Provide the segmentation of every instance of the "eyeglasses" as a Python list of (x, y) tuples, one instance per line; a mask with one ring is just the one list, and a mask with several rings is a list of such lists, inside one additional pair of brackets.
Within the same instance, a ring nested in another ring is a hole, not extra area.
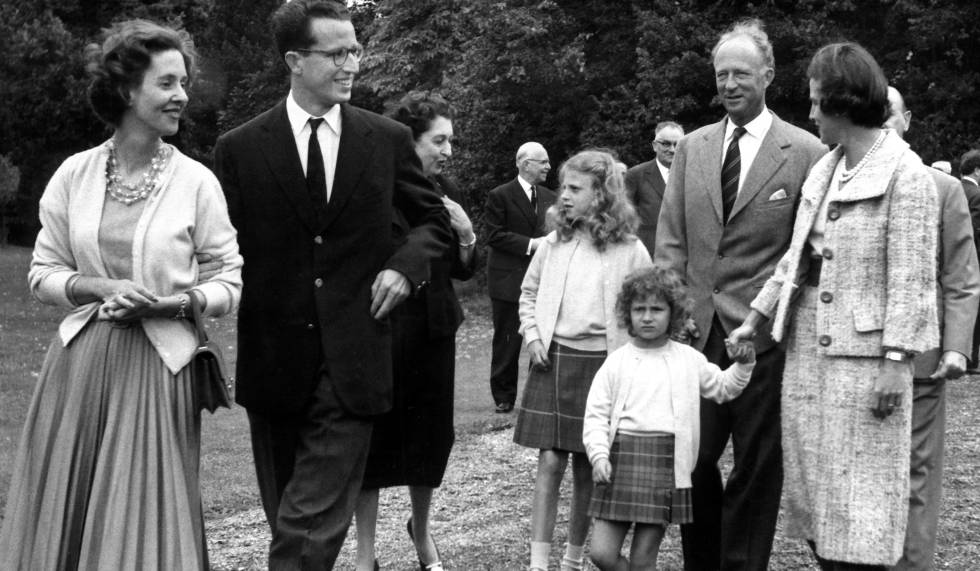
[(543, 164), (550, 164), (550, 160), (548, 159), (540, 159), (528, 158), (527, 161), (531, 161), (536, 162)]
[(678, 141), (670, 141), (658, 140), (654, 140), (654, 144), (655, 143), (664, 147), (674, 148), (678, 145)]
[(353, 57), (354, 61), (359, 62), (363, 56), (364, 52), (363, 47), (358, 45), (350, 48), (340, 48), (335, 50), (305, 49), (296, 49), (294, 51), (306, 54), (317, 54), (326, 57), (331, 58), (334, 64), (339, 67), (344, 65), (349, 57)]

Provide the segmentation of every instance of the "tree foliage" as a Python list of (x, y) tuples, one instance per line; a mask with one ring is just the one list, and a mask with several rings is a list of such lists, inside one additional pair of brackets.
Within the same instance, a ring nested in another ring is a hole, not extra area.
[[(738, 18), (759, 17), (766, 23), (776, 56), (776, 78), (767, 93), (767, 105), (784, 119), (807, 127), (808, 102), (805, 69), (811, 54), (823, 43), (844, 39), (859, 41), (877, 57), (891, 82), (903, 91), (914, 118), (908, 140), (926, 161), (954, 158), (980, 142), (980, 109), (974, 93), (980, 79), (979, 38), (971, 32), (980, 17), (980, 4), (964, 0), (627, 0), (362, 0), (351, 3), (355, 29), (367, 49), (353, 97), (355, 104), (381, 113), (411, 89), (439, 90), (458, 110), (454, 124), (458, 137), (452, 168), (479, 214), (487, 190), (514, 176), (514, 151), (524, 140), (541, 141), (556, 164), (581, 147), (595, 145), (611, 148), (629, 165), (648, 159), (654, 124), (672, 118), (689, 130), (721, 118), (711, 71), (710, 51), (720, 32)], [(194, 36), (203, 59), (184, 126), (175, 143), (207, 163), (216, 135), (246, 121), (282, 98), (288, 89), (285, 68), (274, 49), (268, 18), (282, 0), (40, 0), (30, 3), (0, 0), (0, 44), (6, 56), (0, 65), (0, 151), (20, 166), (23, 175), (15, 204), (16, 221), (26, 229), (19, 238), (29, 242), (36, 227), (36, 201), (47, 179), (64, 156), (98, 142), (107, 132), (87, 110), (81, 48), (113, 21), (139, 16), (185, 26)]]

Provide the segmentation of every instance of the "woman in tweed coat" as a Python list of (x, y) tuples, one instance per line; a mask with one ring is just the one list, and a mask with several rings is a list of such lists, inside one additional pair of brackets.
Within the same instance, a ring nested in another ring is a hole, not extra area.
[(732, 342), (751, 337), (762, 321), (774, 316), (773, 337), (788, 342), (782, 399), (782, 419), (787, 533), (809, 540), (822, 569), (884, 569), (896, 563), (902, 553), (906, 523), (912, 370), (911, 356), (939, 343), (935, 301), (937, 198), (933, 180), (917, 155), (893, 131), (879, 128), (888, 114), (887, 83), (875, 60), (858, 44), (846, 43), (826, 45), (815, 54), (809, 66), (811, 113), (824, 143), (838, 146), (814, 166), (803, 188), (790, 248), (753, 303), (745, 323), (730, 334)]

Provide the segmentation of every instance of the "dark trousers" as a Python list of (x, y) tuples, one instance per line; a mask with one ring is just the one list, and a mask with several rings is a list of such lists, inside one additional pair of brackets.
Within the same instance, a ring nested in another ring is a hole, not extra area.
[(353, 416), (343, 409), (333, 392), (329, 378), (323, 374), (307, 409), (294, 417), (273, 419), (249, 412), (253, 452), (263, 507), (272, 532), (268, 569), (275, 571), (314, 570), (332, 569), (342, 546), (351, 521), (365, 466), (372, 429), (371, 419)]
[[(701, 398), (701, 422), (699, 455), (692, 475), (694, 523), (681, 526), (685, 567), (687, 571), (742, 570), (765, 571), (768, 567), (779, 508), (783, 480), (780, 419), (780, 393), (785, 356), (781, 348), (775, 347), (759, 355), (749, 385), (738, 398), (722, 405)], [(706, 341), (704, 352), (708, 360), (725, 369), (731, 364), (724, 346), (725, 333), (717, 319)], [(724, 487), (718, 463), (730, 436), (733, 444), (734, 467)]]
[(897, 571), (926, 571), (932, 569), (942, 492), (945, 416), (945, 380), (915, 379), (913, 385), (913, 396), (911, 438), (909, 514), (903, 556), (893, 569)]
[(520, 352), (523, 337), (519, 334), (519, 326), (518, 303), (492, 298), (492, 316), (494, 332), (492, 343), (492, 353), (490, 382), (492, 395), (495, 403), (504, 403), (515, 404), (517, 392)]

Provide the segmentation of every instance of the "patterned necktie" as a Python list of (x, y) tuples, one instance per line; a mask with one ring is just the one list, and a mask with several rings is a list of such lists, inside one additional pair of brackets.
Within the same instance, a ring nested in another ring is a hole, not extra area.
[(537, 199), (536, 188), (533, 184), (530, 187), (530, 201), (532, 209), (537, 214)]
[(745, 134), (746, 130), (744, 127), (736, 127), (726, 153), (722, 167), (721, 177), (723, 209), (723, 220), (726, 225), (730, 215), (738, 193), (740, 170), (740, 154), (738, 142), (741, 136)]
[(311, 130), (308, 147), (306, 186), (315, 210), (319, 215), (326, 210), (326, 178), (323, 158), (317, 136), (317, 131), (324, 118), (312, 118), (308, 120)]

